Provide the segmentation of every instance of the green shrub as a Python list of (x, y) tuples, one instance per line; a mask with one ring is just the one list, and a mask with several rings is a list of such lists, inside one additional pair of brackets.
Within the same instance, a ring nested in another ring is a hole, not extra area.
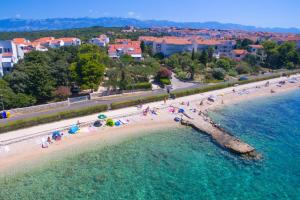
[(160, 78), (160, 80), (159, 80), (162, 85), (171, 85), (171, 83), (170, 79), (166, 78)]
[(148, 103), (158, 101), (165, 100), (163, 99), (168, 98), (168, 95), (166, 94), (162, 94), (164, 95), (159, 95), (151, 96), (143, 98), (132, 100), (120, 102), (115, 102), (111, 104), (111, 109), (118, 109), (126, 107), (134, 106), (136, 105)]
[(212, 75), (215, 79), (219, 80), (223, 80), (225, 78), (226, 72), (224, 69), (220, 68), (214, 68), (212, 71)]
[(126, 88), (126, 90), (143, 89), (152, 89), (152, 84), (148, 82), (141, 82), (143, 83), (138, 83), (130, 85), (129, 84)]
[(107, 119), (106, 124), (108, 126), (113, 127), (114, 125), (114, 121), (111, 119)]
[(64, 111), (58, 113), (46, 115), (41, 115), (41, 116), (23, 119), (10, 122), (4, 124), (0, 124), (0, 133), (2, 133), (19, 129), (38, 125), (57, 121), (61, 120), (66, 119), (93, 114), (99, 112), (105, 111), (109, 108), (108, 107), (107, 105), (95, 105), (97, 106), (92, 106), (90, 107), (72, 110)]

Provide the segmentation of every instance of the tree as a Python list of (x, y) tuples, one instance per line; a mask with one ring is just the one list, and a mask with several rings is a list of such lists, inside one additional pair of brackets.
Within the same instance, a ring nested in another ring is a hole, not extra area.
[(237, 43), (236, 48), (239, 49), (247, 49), (249, 46), (250, 45), (255, 43), (251, 40), (247, 38), (246, 38), (242, 40), (237, 40)]
[(146, 47), (144, 41), (141, 41), (140, 46), (141, 49), (143, 53), (145, 53)]
[(201, 63), (206, 66), (208, 62), (209, 59), (208, 54), (206, 50), (203, 50), (201, 53), (199, 60), (200, 62)]
[(159, 69), (158, 75), (157, 73), (158, 78), (166, 78), (170, 79), (172, 74), (172, 72), (168, 69), (164, 67), (161, 67), (160, 71)]
[(254, 66), (258, 64), (258, 60), (259, 60), (257, 56), (252, 54), (247, 54), (244, 58), (243, 60), (248, 63), (252, 66)]
[(214, 68), (212, 72), (213, 77), (218, 80), (223, 80), (225, 77), (226, 71), (224, 69), (220, 68)]
[(195, 58), (195, 52), (194, 47), (192, 51), (192, 55), (191, 59), (194, 60), (195, 60), (196, 56)]
[[(35, 99), (31, 96), (21, 93), (14, 93), (12, 89), (10, 88), (8, 83), (5, 80), (1, 79), (0, 80), (0, 88), (1, 100), (3, 100), (4, 109), (9, 109), (19, 107), (29, 106), (34, 104), (35, 103)], [(0, 107), (0, 111), (2, 108), (3, 107)]]
[(296, 46), (295, 43), (290, 42), (286, 42), (278, 46), (275, 42), (267, 41), (263, 43), (263, 45), (266, 53), (266, 57), (264, 65), (269, 68), (274, 69), (287, 68), (287, 65), (291, 66), (291, 64), (295, 66), (299, 64), (300, 62), (300, 56)]
[(224, 58), (219, 59), (216, 63), (216, 67), (218, 68), (221, 68), (225, 70), (226, 71), (228, 71), (231, 67), (229, 60)]
[(207, 51), (208, 55), (208, 62), (212, 62), (213, 60), (214, 48), (213, 47), (209, 47)]
[(54, 94), (58, 99), (63, 100), (64, 100), (71, 95), (71, 92), (69, 87), (63, 86), (59, 86), (54, 92)]
[(236, 68), (236, 70), (238, 73), (239, 74), (246, 74), (250, 73), (251, 70), (247, 63), (243, 62), (242, 62), (238, 64)]
[(97, 47), (93, 45), (85, 44), (87, 45), (83, 45), (79, 48), (79, 52), (77, 56), (77, 61), (71, 64), (70, 68), (71, 74), (74, 80), (84, 89), (97, 89), (99, 85), (103, 79), (105, 69), (105, 65), (108, 61), (108, 56), (102, 51)]
[(43, 103), (49, 100), (51, 100), (52, 96), (52, 92), (54, 91), (54, 82), (51, 76), (49, 71), (49, 67), (42, 64), (32, 64), (28, 65), (27, 64), (23, 65), (17, 65), (13, 72), (4, 78), (9, 82), (10, 87), (17, 93), (24, 93), (31, 96), (35, 97), (38, 103)]

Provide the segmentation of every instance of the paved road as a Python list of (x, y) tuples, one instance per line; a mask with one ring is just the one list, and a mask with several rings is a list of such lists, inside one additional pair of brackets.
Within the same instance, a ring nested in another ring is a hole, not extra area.
[[(63, 111), (77, 109), (91, 106), (104, 104), (108, 105), (114, 102), (118, 102), (140, 98), (161, 94), (167, 94), (166, 90), (162, 89), (158, 90), (151, 91), (145, 92), (144, 92), (137, 95), (136, 94), (131, 96), (119, 96), (106, 98), (106, 100), (93, 100), (84, 102), (80, 102), (73, 104), (69, 106), (61, 107), (45, 111), (37, 112), (33, 113), (29, 113), (25, 115), (21, 115), (17, 116), (7, 119), (2, 119), (0, 120), (0, 124), (7, 123), (7, 122), (19, 120), (28, 118), (32, 117), (36, 117), (42, 115), (48, 114), (52, 114)], [(203, 84), (196, 84), (186, 83), (188, 84), (184, 84), (180, 85), (183, 86), (180, 88), (175, 88), (171, 91), (179, 91), (183, 90), (196, 88), (200, 88), (206, 86)], [(257, 78), (265, 77), (274, 75), (270, 73), (268, 74), (253, 77), (249, 77), (250, 79)]]

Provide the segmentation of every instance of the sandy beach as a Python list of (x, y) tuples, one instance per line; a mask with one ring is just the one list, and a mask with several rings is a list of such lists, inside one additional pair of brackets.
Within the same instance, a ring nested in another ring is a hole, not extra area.
[[(290, 83), (285, 77), (269, 80), (269, 87), (265, 85), (267, 81), (257, 82), (209, 92), (180, 98), (173, 100), (167, 100), (167, 102), (156, 102), (143, 105), (143, 109), (133, 107), (110, 111), (105, 113), (109, 118), (118, 119), (126, 119), (130, 123), (117, 127), (109, 127), (93, 128), (86, 126), (81, 128), (78, 134), (70, 135), (65, 131), (61, 141), (55, 142), (49, 145), (49, 148), (41, 148), (41, 144), (42, 138), (47, 138), (55, 130), (62, 130), (74, 124), (78, 121), (83, 124), (90, 124), (97, 119), (98, 114), (61, 121), (24, 129), (6, 133), (0, 135), (0, 171), (9, 171), (14, 173), (15, 170), (33, 166), (33, 162), (42, 164), (58, 158), (56, 155), (61, 152), (68, 152), (73, 153), (80, 152), (88, 149), (95, 145), (105, 146), (115, 144), (134, 137), (138, 137), (165, 128), (182, 127), (173, 119), (180, 114), (170, 112), (169, 107), (183, 108), (186, 110), (195, 110), (205, 112), (225, 106), (235, 104), (244, 101), (255, 100), (255, 98), (265, 97), (275, 95), (281, 95), (285, 92), (296, 90), (300, 90), (300, 75), (292, 76), (299, 79), (296, 83)], [(158, 115), (150, 114), (144, 116), (142, 111), (148, 107), (157, 109)], [(214, 97), (216, 101), (212, 102), (207, 100), (208, 97)], [(287, 81), (282, 85), (277, 84), (283, 80)], [(199, 105), (201, 101), (204, 105)]]

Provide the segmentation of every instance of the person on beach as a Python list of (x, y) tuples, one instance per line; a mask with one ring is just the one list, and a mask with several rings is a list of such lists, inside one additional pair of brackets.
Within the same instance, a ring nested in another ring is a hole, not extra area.
[(204, 100), (202, 99), (199, 105), (202, 106), (204, 104)]
[(47, 143), (50, 144), (52, 143), (51, 138), (49, 136), (47, 139)]

